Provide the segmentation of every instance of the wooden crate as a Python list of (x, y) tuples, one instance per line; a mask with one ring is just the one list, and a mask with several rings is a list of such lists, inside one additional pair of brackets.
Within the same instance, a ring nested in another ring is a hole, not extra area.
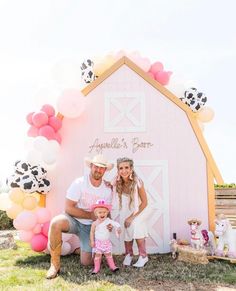
[(222, 189), (215, 189), (215, 199), (216, 215), (221, 213), (225, 215), (230, 221), (234, 229), (235, 228), (236, 230), (236, 189), (229, 188), (226, 188)]

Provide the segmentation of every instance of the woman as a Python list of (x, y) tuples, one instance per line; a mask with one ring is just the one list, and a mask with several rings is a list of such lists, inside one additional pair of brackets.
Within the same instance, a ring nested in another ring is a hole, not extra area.
[(135, 239), (138, 247), (139, 255), (138, 261), (132, 266), (137, 267), (143, 267), (148, 261), (148, 257), (146, 251), (145, 242), (145, 238), (148, 236), (146, 216), (144, 209), (146, 208), (147, 204), (147, 196), (144, 187), (143, 183), (139, 177), (135, 174), (133, 160), (126, 157), (117, 159), (117, 176), (115, 180), (114, 195), (115, 200), (114, 203), (118, 203), (119, 207), (120, 220), (120, 224), (124, 226), (124, 235), (125, 253), (126, 255), (122, 265), (130, 266), (132, 262), (133, 256), (133, 242)]

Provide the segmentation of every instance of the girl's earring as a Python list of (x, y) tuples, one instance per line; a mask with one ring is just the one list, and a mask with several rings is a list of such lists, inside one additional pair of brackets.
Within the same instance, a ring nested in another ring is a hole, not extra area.
[(133, 172), (132, 172), (129, 177), (130, 180), (133, 180)]

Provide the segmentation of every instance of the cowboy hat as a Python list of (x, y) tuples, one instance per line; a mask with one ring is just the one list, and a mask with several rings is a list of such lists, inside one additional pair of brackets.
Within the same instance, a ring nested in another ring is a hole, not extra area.
[(202, 222), (199, 220), (195, 218), (191, 218), (193, 219), (188, 220), (188, 223), (189, 225), (194, 224), (201, 225)]
[(109, 210), (110, 211), (112, 206), (111, 205), (106, 203), (105, 200), (101, 199), (102, 200), (97, 200), (96, 204), (94, 204), (91, 206), (91, 210), (93, 211), (97, 208), (105, 208)]
[(85, 158), (85, 162), (88, 167), (90, 167), (92, 163), (93, 164), (99, 167), (103, 167), (107, 169), (107, 171), (109, 171), (113, 168), (114, 164), (110, 163), (108, 163), (106, 159), (101, 155), (97, 155), (92, 158), (92, 159), (87, 157)]

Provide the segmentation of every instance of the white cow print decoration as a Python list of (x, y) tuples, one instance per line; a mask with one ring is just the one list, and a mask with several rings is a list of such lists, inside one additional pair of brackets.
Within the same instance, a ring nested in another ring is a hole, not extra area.
[(92, 60), (88, 59), (84, 61), (81, 65), (81, 76), (82, 82), (87, 84), (93, 82), (96, 78), (93, 68), (94, 64)]
[(204, 106), (207, 101), (207, 98), (204, 93), (200, 92), (195, 88), (189, 88), (189, 89), (185, 91), (184, 96), (185, 97), (181, 97), (180, 100), (189, 106), (193, 112), (197, 112), (198, 111)]

